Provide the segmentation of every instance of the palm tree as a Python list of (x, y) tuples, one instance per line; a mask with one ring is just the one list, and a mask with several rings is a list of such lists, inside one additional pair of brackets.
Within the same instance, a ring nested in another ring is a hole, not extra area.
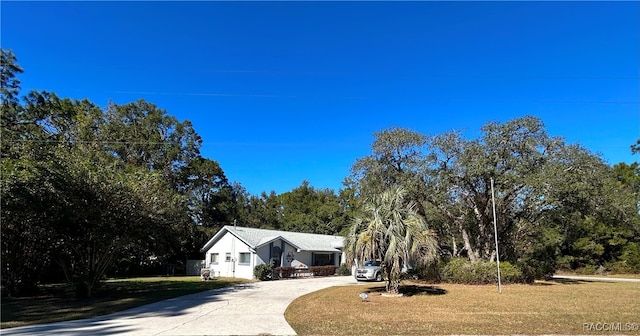
[(367, 260), (380, 260), (386, 279), (386, 291), (391, 294), (398, 294), (403, 266), (409, 266), (420, 267), (437, 259), (438, 245), (433, 232), (429, 230), (423, 217), (418, 214), (416, 208), (417, 204), (413, 201), (405, 202), (407, 191), (400, 186), (386, 191), (365, 202), (363, 206), (363, 215), (354, 219), (350, 228), (345, 244), (347, 262), (351, 265), (354, 261), (361, 262)]

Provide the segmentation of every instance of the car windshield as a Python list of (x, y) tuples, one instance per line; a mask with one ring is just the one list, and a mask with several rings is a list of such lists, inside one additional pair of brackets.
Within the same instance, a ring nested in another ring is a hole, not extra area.
[(379, 266), (380, 264), (379, 262), (370, 260), (364, 262), (364, 266)]

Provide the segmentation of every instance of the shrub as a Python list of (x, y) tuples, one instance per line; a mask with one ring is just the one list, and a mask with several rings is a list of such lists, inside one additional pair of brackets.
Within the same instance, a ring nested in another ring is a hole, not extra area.
[(253, 273), (254, 277), (262, 281), (269, 280), (272, 278), (273, 272), (273, 265), (270, 263), (263, 263), (265, 264), (260, 264), (254, 267)]
[[(497, 283), (497, 277), (496, 262), (484, 262), (482, 261), (474, 263), (462, 258), (453, 258), (448, 264), (443, 267), (441, 275), (441, 280), (447, 282), (465, 284), (490, 284)], [(523, 273), (520, 269), (508, 262), (500, 262), (501, 283), (526, 283), (531, 282), (532, 278)]]
[(606, 263), (607, 268), (612, 272), (617, 274), (630, 273), (640, 273), (640, 243), (630, 242), (623, 247), (620, 256), (617, 260)]
[(559, 247), (556, 240), (549, 242), (543, 242), (524, 255), (517, 263), (516, 265), (531, 282), (535, 279), (550, 279), (556, 271), (556, 269), (565, 269), (570, 268), (573, 261), (573, 258), (564, 258), (559, 256)]
[(352, 271), (350, 267), (349, 267), (345, 264), (341, 264), (337, 269), (337, 274), (343, 276), (348, 276), (352, 275)]
[(570, 271), (574, 269), (573, 265), (576, 264), (575, 258), (572, 256), (560, 256), (557, 261), (557, 269), (560, 270), (566, 271)]
[(290, 278), (294, 274), (296, 269), (293, 267), (289, 266), (285, 266), (283, 267), (278, 267), (276, 268), (276, 272), (279, 276), (281, 278)]
[(437, 283), (442, 281), (442, 271), (447, 262), (442, 259), (440, 259), (435, 262), (425, 266), (417, 268), (413, 268), (408, 271), (404, 276), (411, 279), (418, 279), (426, 281), (432, 283)]
[(483, 284), (491, 282), (491, 275), (486, 272), (482, 262), (472, 263), (465, 259), (461, 258), (455, 258), (450, 260), (448, 264), (443, 268), (442, 275), (442, 280), (446, 282), (466, 284)]
[(622, 267), (626, 272), (633, 273), (640, 273), (640, 243), (631, 242), (626, 244), (622, 251), (619, 262)]
[(585, 267), (579, 268), (575, 270), (577, 274), (584, 275), (595, 275), (597, 270), (595, 266), (591, 265), (586, 265)]
[[(533, 283), (535, 279), (549, 279), (554, 275), (554, 271), (549, 269), (547, 266), (542, 266), (539, 264), (534, 263), (533, 265), (529, 263), (523, 262), (519, 262), (514, 266), (521, 271), (521, 275), (524, 283)], [(502, 272), (502, 266), (501, 269)]]
[(328, 265), (326, 266), (313, 266), (309, 267), (309, 271), (315, 276), (326, 276), (335, 275), (337, 267), (332, 265)]
[[(534, 278), (526, 274), (518, 267), (508, 262), (501, 262), (500, 265), (501, 282), (506, 284), (511, 283), (533, 283)], [(495, 271), (496, 268), (496, 263), (490, 263)]]

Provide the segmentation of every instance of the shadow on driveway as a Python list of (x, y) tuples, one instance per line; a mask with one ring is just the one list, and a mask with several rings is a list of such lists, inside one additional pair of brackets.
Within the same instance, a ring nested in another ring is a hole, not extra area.
[(223, 302), (219, 297), (224, 294), (253, 289), (254, 283), (247, 283), (233, 286), (196, 293), (153, 303), (133, 308), (112, 314), (86, 319), (68, 321), (37, 325), (4, 329), (0, 330), (0, 334), (8, 336), (13, 335), (27, 336), (44, 335), (62, 335), (75, 336), (96, 335), (100, 336), (128, 334), (135, 334), (140, 329), (135, 327), (136, 323), (126, 323), (127, 320), (140, 319), (151, 317), (177, 317), (188, 314), (187, 310), (191, 309), (205, 303)]

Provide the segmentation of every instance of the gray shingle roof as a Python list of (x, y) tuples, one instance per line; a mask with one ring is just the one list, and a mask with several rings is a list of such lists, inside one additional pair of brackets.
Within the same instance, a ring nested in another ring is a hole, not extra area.
[(204, 251), (208, 249), (227, 231), (233, 234), (254, 249), (270, 242), (275, 239), (282, 238), (302, 251), (340, 252), (340, 248), (343, 246), (344, 238), (340, 236), (325, 235), (283, 231), (231, 226), (224, 226), (211, 240), (210, 239), (200, 251)]

